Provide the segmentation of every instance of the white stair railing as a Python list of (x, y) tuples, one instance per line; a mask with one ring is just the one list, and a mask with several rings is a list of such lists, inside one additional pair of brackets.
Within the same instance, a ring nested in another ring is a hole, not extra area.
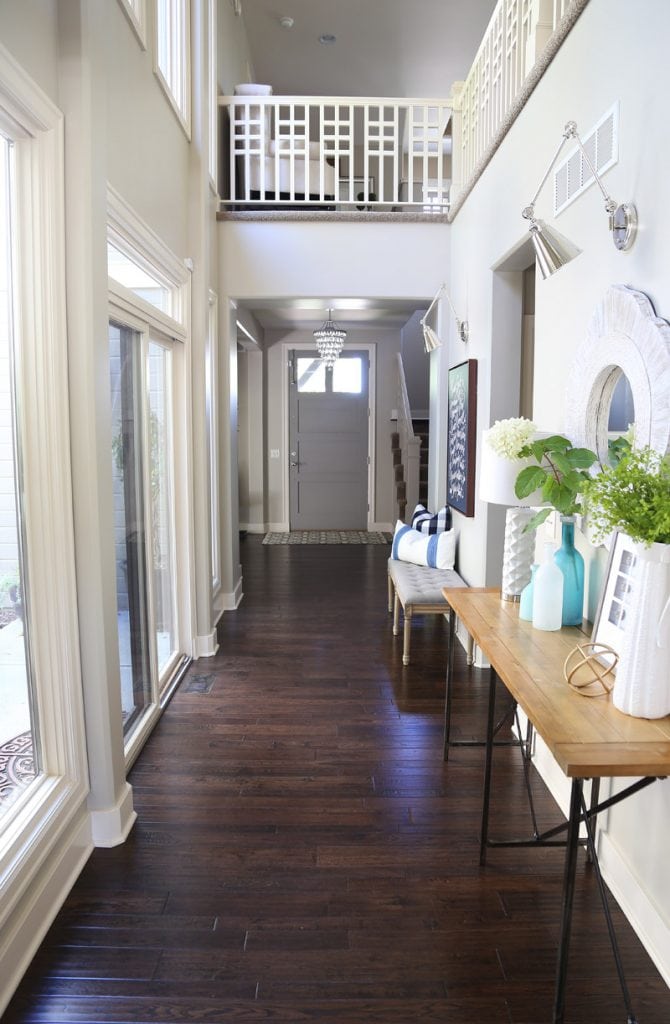
[(450, 183), (451, 138), (449, 133), (450, 105), (443, 99), (414, 99), (246, 95), (219, 97), (228, 152), (220, 185), (221, 207), (277, 204), (334, 205), (342, 209), (412, 208), (441, 214), (447, 211)]
[(472, 66), (464, 82), (454, 83), (451, 96), (453, 141), (451, 207), (471, 188), (473, 179), (482, 169), (496, 140), (504, 129), (509, 129), (510, 118), (532, 75), (536, 75), (539, 58), (546, 54), (552, 43), (562, 41), (588, 0), (498, 0), (492, 16)]

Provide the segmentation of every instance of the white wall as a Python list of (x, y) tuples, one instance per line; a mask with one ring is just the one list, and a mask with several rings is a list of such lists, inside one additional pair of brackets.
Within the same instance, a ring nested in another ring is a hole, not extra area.
[(420, 418), (427, 415), (429, 407), (429, 375), (430, 362), (426, 352), (423, 340), (423, 333), (420, 321), (424, 311), (419, 310), (411, 317), (403, 328), (401, 334), (401, 351), (410, 407), (413, 415)]
[[(502, 285), (492, 268), (502, 265), (510, 252), (524, 243), (526, 231), (520, 212), (533, 195), (568, 120), (574, 119), (585, 134), (616, 99), (621, 103), (619, 163), (605, 174), (605, 185), (619, 202), (635, 201), (640, 217), (640, 233), (631, 252), (617, 253), (610, 238), (601, 195), (594, 185), (557, 218), (556, 227), (578, 244), (584, 252), (548, 281), (537, 280), (534, 417), (540, 429), (563, 430), (566, 382), (572, 359), (593, 310), (610, 284), (627, 283), (649, 294), (660, 316), (670, 317), (670, 278), (667, 272), (667, 240), (670, 235), (670, 209), (665, 201), (670, 135), (666, 129), (670, 73), (666, 44), (670, 34), (670, 8), (665, 0), (647, 0), (643, 5), (631, 5), (625, 0), (592, 0), (452, 225), (452, 297), (457, 308), (466, 301), (471, 328), (468, 355), (479, 360), (478, 425), (480, 432), (495, 416), (517, 415), (512, 394), (507, 409), (495, 370), (495, 350), (507, 327), (496, 298)], [(611, 884), (668, 980), (670, 976), (670, 889), (667, 884), (666, 852), (670, 839), (670, 783), (664, 781), (610, 813), (602, 848)], [(492, 535), (485, 506), (479, 504), (473, 521), (456, 516), (461, 533), (460, 548), (461, 570), (472, 584), (491, 583), (486, 544)], [(548, 183), (537, 202), (537, 214), (551, 220), (551, 191)], [(587, 563), (603, 558), (581, 541)]]

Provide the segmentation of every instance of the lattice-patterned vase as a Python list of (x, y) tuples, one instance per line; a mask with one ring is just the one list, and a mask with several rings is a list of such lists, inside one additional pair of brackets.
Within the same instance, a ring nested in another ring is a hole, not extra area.
[(659, 718), (670, 714), (670, 544), (653, 544), (648, 547), (636, 545), (636, 563), (623, 637), (623, 646), (613, 691), (613, 702), (618, 709), (631, 716), (647, 718)]

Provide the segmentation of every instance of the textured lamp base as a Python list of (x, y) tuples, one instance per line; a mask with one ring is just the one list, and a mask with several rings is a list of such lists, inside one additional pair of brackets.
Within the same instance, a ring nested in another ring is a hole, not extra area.
[(535, 530), (524, 531), (525, 527), (535, 513), (535, 509), (524, 507), (511, 507), (507, 509), (502, 576), (502, 600), (518, 602), (522, 591), (530, 579), (535, 546)]

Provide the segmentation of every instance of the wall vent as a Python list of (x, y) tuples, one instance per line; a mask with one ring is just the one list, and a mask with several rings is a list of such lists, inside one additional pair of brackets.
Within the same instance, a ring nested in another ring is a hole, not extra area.
[[(618, 143), (619, 105), (617, 101), (586, 135), (580, 133), (584, 147), (599, 175), (618, 162)], [(573, 148), (554, 172), (554, 215), (558, 214), (595, 181), (578, 148)]]

